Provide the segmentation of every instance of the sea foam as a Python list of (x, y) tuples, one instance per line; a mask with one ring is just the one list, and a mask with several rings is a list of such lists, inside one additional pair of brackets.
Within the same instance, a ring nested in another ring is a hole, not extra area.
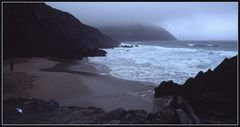
[(89, 61), (95, 63), (105, 64), (111, 69), (110, 74), (116, 77), (131, 80), (142, 81), (154, 83), (157, 85), (163, 81), (172, 80), (177, 83), (182, 84), (190, 77), (193, 77), (200, 71), (206, 72), (209, 68), (213, 69), (219, 64), (227, 57), (229, 58), (236, 55), (238, 53), (234, 51), (220, 51), (199, 49), (183, 48), (169, 48), (157, 46), (138, 45), (138, 47), (128, 48), (119, 47), (112, 49), (104, 49), (108, 52), (106, 57), (89, 57)]

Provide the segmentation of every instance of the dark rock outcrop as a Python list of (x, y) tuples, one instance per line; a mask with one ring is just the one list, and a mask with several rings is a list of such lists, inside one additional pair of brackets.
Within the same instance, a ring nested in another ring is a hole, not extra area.
[(122, 25), (120, 26), (112, 26), (98, 27), (100, 31), (101, 31), (109, 35), (114, 39), (120, 41), (145, 41), (162, 40), (176, 40), (176, 39), (173, 35), (163, 28), (161, 27), (154, 26), (138, 25)]
[(208, 123), (236, 123), (237, 109), (237, 57), (239, 56), (235, 56), (229, 59), (227, 57), (221, 64), (216, 67), (213, 71), (209, 69), (207, 72), (203, 73), (202, 71), (197, 74), (194, 78), (190, 78), (182, 85), (177, 84), (172, 82), (173, 81), (167, 82), (162, 82), (159, 86), (155, 88), (155, 97), (168, 96), (173, 96), (180, 95), (184, 97), (189, 103), (193, 108), (202, 120), (203, 122)]
[[(22, 123), (27, 124), (131, 124), (136, 123), (134, 124), (147, 123), (178, 123), (175, 118), (174, 114), (171, 109), (167, 109), (163, 112), (151, 113), (147, 113), (143, 110), (129, 110), (127, 111), (121, 108), (113, 110), (109, 112), (106, 112), (100, 108), (94, 107), (89, 107), (67, 106), (69, 107), (63, 106), (59, 106), (58, 103), (53, 100), (49, 101), (45, 101), (38, 99), (15, 98), (11, 98), (3, 101), (3, 124), (18, 124)], [(17, 108), (22, 110), (22, 113), (20, 113), (16, 110)]]
[(121, 47), (128, 48), (132, 48), (134, 46), (132, 45), (121, 45)]
[(118, 109), (113, 110), (109, 112), (109, 117), (113, 120), (118, 120), (122, 118), (122, 117), (126, 115), (127, 112), (122, 108), (118, 108)]
[(107, 35), (103, 34), (97, 29), (82, 23), (76, 18), (70, 14), (53, 8), (43, 3), (3, 3), (3, 37), (4, 58), (15, 57), (21, 57), (44, 56), (50, 56), (66, 58), (77, 58), (81, 57), (80, 52), (89, 52), (88, 50), (95, 50), (94, 52), (90, 51), (90, 55), (91, 55), (97, 52), (97, 55), (103, 54), (101, 50), (97, 50), (100, 48), (108, 48), (118, 46), (118, 42), (117, 42), (112, 39)]
[(97, 49), (90, 49), (88, 50), (82, 51), (80, 52), (81, 56), (85, 56), (83, 57), (90, 56), (106, 56), (107, 52), (105, 50)]
[(174, 95), (178, 95), (182, 94), (181, 87), (182, 89), (182, 86), (178, 84), (173, 82), (174, 81), (167, 81), (169, 82), (163, 81), (158, 87), (154, 88), (155, 92), (154, 96), (157, 97), (165, 96)]

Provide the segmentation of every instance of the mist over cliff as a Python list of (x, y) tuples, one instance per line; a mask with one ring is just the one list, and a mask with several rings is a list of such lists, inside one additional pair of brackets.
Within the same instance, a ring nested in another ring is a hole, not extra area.
[(238, 22), (238, 6), (237, 2), (45, 2), (49, 5), (55, 8), (66, 11), (72, 14), (79, 19), (84, 23), (94, 26), (108, 26), (138, 24), (150, 25), (163, 27), (165, 29), (175, 36), (179, 40), (237, 40)]
[(169, 32), (163, 28), (158, 26), (143, 25), (137, 24), (133, 24), (131, 25), (121, 25), (103, 26), (99, 26), (100, 31), (109, 35), (115, 39), (119, 41), (141, 41), (158, 40), (176, 40), (176, 38)]

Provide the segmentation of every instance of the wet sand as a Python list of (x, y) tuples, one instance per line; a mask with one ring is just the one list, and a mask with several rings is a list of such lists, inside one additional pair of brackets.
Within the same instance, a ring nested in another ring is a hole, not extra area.
[[(14, 68), (14, 72), (10, 72), (7, 62), (8, 61), (4, 61), (4, 74), (8, 74), (8, 80), (17, 82), (16, 75), (14, 78), (11, 74), (21, 73), (23, 72), (27, 74), (36, 76), (37, 77), (32, 84), (31, 90), (26, 91), (25, 89), (19, 90), (23, 93), (23, 91), (29, 92), (28, 97), (31, 98), (37, 98), (47, 100), (53, 99), (57, 101), (62, 105), (70, 105), (86, 107), (89, 106), (94, 106), (103, 108), (106, 111), (108, 111), (121, 107), (128, 110), (131, 109), (142, 109), (148, 112), (154, 112), (164, 108), (158, 105), (151, 96), (149, 97), (144, 96), (143, 97), (144, 93), (149, 93), (149, 91), (153, 90), (154, 86), (150, 84), (142, 82), (125, 80), (113, 77), (109, 75), (101, 75), (100, 71), (94, 67), (92, 63), (88, 63), (86, 60), (80, 61), (69, 61), (63, 62), (55, 61), (44, 58), (32, 58), (30, 59), (17, 59), (22, 62), (15, 62)], [(79, 65), (74, 70), (74, 65)], [(23, 96), (23, 94), (17, 94), (19, 96)], [(168, 104), (169, 99), (165, 100)], [(25, 85), (25, 83), (21, 83), (20, 85)], [(6, 90), (5, 93), (9, 93)]]

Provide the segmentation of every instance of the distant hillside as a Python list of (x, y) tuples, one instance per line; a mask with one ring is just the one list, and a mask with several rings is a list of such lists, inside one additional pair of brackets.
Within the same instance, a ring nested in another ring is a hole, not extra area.
[(80, 21), (70, 14), (53, 8), (43, 3), (3, 3), (3, 20), (4, 54), (4, 58), (15, 57), (47, 56), (65, 57), (69, 58), (82, 56), (79, 54), (86, 54), (87, 49), (91, 49), (91, 55), (93, 50), (100, 48), (105, 48), (117, 46), (118, 42), (111, 39), (111, 37), (101, 33), (98, 29), (91, 27), (80, 22)]
[(158, 27), (141, 25), (123, 25), (119, 26), (110, 26), (98, 27), (102, 32), (107, 34), (111, 36), (112, 38), (117, 40), (120, 41), (140, 41), (157, 40), (176, 40), (176, 39), (173, 35), (163, 28), (162, 27)]

